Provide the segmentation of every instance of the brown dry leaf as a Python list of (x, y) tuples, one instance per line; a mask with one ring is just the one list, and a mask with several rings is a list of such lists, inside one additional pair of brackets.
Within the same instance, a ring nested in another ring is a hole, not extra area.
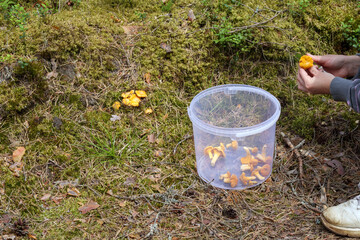
[(151, 74), (149, 73), (145, 73), (144, 76), (145, 80), (147, 84), (151, 84)]
[(4, 195), (5, 193), (5, 189), (0, 187), (0, 195)]
[(46, 194), (42, 197), (41, 196), (40, 200), (45, 201), (49, 200), (51, 196), (52, 195), (48, 193)]
[(156, 157), (162, 157), (163, 156), (163, 152), (160, 150), (155, 150), (154, 155)]
[(26, 151), (24, 147), (18, 147), (13, 153), (13, 161), (16, 162), (20, 162), (22, 158), (25, 153), (25, 151)]
[(188, 20), (191, 21), (195, 20), (196, 18), (194, 14), (192, 9), (190, 9), (188, 13)]
[(130, 186), (135, 184), (137, 179), (136, 177), (128, 177), (124, 183), (125, 186)]
[(171, 47), (170, 45), (165, 43), (161, 43), (160, 46), (160, 47), (166, 51), (166, 53), (168, 53), (172, 52)]
[(78, 210), (83, 214), (85, 214), (92, 210), (96, 209), (101, 206), (96, 202), (91, 200), (92, 201), (90, 201), (85, 205), (79, 208)]
[(147, 136), (149, 144), (150, 143), (155, 143), (156, 139), (154, 134), (151, 134)]
[(138, 26), (122, 26), (123, 29), (125, 34), (129, 36), (130, 35), (135, 35), (139, 32), (137, 31), (141, 28)]
[(28, 238), (30, 239), (37, 240), (37, 237), (34, 235), (30, 233), (28, 233)]
[(60, 205), (60, 203), (64, 198), (64, 196), (60, 195), (61, 196), (57, 196), (51, 197), (51, 199), (54, 203), (58, 205), (59, 203)]
[(111, 189), (106, 192), (106, 193), (111, 196), (113, 196), (113, 191)]
[(119, 204), (120, 207), (125, 207), (127, 202), (125, 201), (120, 201)]
[(67, 191), (67, 193), (69, 196), (78, 197), (81, 195), (79, 190), (77, 188), (73, 187), (72, 188), (68, 188)]
[(56, 78), (58, 75), (58, 73), (54, 71), (50, 71), (52, 72), (48, 72), (46, 75), (46, 79)]
[(22, 171), (23, 163), (21, 162), (15, 162), (15, 163), (9, 166), (9, 169), (13, 172), (14, 176), (19, 177), (20, 177), (21, 171)]
[(161, 188), (161, 186), (157, 184), (153, 184), (152, 187), (158, 191), (159, 193), (163, 193), (164, 192)]
[(168, 114), (167, 113), (161, 118), (164, 120), (166, 120), (168, 118)]
[(335, 169), (336, 169), (337, 173), (342, 176), (343, 174), (344, 176), (345, 171), (344, 173), (344, 169), (340, 161), (336, 160), (331, 160), (324, 162), (331, 167)]

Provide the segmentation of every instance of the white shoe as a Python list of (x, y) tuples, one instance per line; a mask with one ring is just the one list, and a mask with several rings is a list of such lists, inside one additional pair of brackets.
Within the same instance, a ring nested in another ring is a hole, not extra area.
[(321, 214), (321, 219), (325, 227), (331, 231), (337, 234), (345, 236), (354, 237), (360, 237), (360, 195), (346, 202), (340, 204), (336, 206), (330, 207), (323, 211), (322, 216)]

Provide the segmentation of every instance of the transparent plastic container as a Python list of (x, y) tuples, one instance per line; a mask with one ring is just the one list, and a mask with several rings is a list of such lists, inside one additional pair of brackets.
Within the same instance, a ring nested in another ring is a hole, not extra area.
[(253, 187), (262, 183), (270, 176), (272, 169), (274, 153), (276, 123), (280, 115), (281, 108), (278, 100), (268, 92), (262, 89), (252, 86), (237, 84), (230, 84), (213, 87), (203, 91), (196, 95), (188, 108), (189, 117), (192, 122), (195, 147), (197, 171), (200, 177), (205, 181), (216, 187), (237, 190)]

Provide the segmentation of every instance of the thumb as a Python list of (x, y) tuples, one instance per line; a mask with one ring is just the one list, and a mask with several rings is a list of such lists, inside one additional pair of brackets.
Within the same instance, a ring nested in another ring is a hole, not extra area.
[(313, 60), (314, 62), (320, 65), (322, 65), (323, 60), (322, 62), (322, 56), (317, 55), (313, 55), (308, 53), (306, 55), (310, 56)]

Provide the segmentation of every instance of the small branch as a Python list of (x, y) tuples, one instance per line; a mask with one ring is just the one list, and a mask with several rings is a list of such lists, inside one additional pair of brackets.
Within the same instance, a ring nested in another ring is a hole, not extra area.
[(257, 23), (251, 25), (245, 26), (235, 28), (234, 27), (232, 31), (229, 31), (229, 33), (233, 33), (243, 30), (256, 27), (260, 25), (261, 25), (265, 24), (269, 22), (275, 18), (283, 12), (284, 11), (280, 11), (275, 15), (269, 19), (265, 21)]
[(300, 153), (298, 149), (297, 150), (297, 146), (295, 147), (290, 140), (285, 134), (286, 133), (281, 132), (280, 134), (283, 138), (286, 143), (291, 150), (293, 150), (298, 160), (299, 166), (298, 165), (299, 171), (299, 175), (300, 181), (302, 185), (303, 186), (304, 186), (304, 182), (303, 181), (304, 177), (303, 168), (303, 161)]
[(186, 134), (182, 140), (176, 144), (175, 148), (174, 148), (173, 152), (174, 156), (177, 150), (177, 147), (183, 142), (193, 137), (193, 135), (190, 135)]

